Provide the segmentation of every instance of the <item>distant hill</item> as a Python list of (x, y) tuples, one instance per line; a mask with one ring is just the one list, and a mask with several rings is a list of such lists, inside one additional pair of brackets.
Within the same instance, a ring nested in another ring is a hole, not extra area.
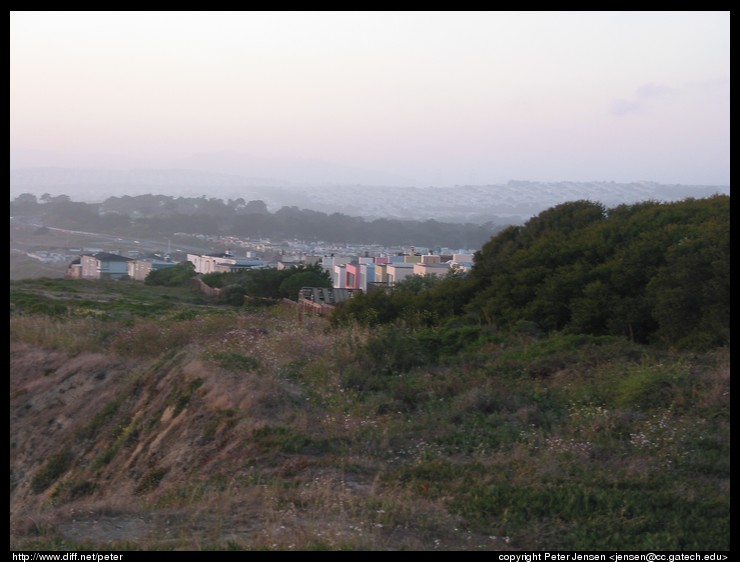
[(102, 170), (59, 168), (19, 168), (10, 171), (10, 191), (11, 199), (22, 193), (61, 195), (66, 194), (76, 200), (99, 202), (110, 196), (153, 194), (228, 198), (261, 199), (274, 211), (284, 206), (293, 206), (330, 213), (335, 212), (367, 218), (401, 218), (417, 220), (433, 219), (450, 222), (497, 223), (521, 222), (552, 206), (568, 201), (586, 199), (612, 206), (649, 200), (674, 201), (688, 197), (701, 198), (717, 194), (729, 195), (730, 186), (665, 184), (647, 181), (624, 183), (603, 181), (585, 182), (540, 182), (513, 180), (501, 185), (462, 185), (426, 188), (390, 185), (366, 185), (308, 182), (303, 185), (276, 177), (230, 173), (226, 174), (192, 169), (154, 169)]
[(341, 187), (325, 187), (311, 191), (311, 203), (327, 210), (371, 218), (383, 217), (417, 219), (431, 218), (452, 222), (521, 222), (548, 208), (564, 202), (579, 200), (589, 200), (602, 203), (608, 207), (650, 200), (669, 202), (689, 197), (702, 198), (717, 194), (730, 195), (730, 186), (669, 185), (651, 182), (616, 183), (612, 182), (538, 182), (513, 180), (503, 185), (461, 185), (441, 188), (387, 187), (358, 188), (351, 191)]

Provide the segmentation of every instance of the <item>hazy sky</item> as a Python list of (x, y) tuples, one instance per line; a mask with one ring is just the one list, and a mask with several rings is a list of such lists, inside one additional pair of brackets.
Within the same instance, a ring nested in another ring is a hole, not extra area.
[[(199, 153), (227, 151), (256, 157), (313, 159), (388, 175), (413, 186), (498, 183), (513, 179), (552, 181), (641, 180), (690, 184), (730, 184), (730, 12), (10, 12), (10, 122), (11, 164), (13, 151), (49, 153), (83, 156), (86, 166), (102, 165), (94, 155), (107, 154), (114, 161), (158, 165)], [(377, 176), (357, 174), (360, 183)]]

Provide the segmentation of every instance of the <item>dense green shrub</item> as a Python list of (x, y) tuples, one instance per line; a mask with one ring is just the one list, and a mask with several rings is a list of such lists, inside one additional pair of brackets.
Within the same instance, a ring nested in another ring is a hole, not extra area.
[(175, 286), (184, 286), (190, 283), (192, 279), (196, 276), (194, 265), (190, 261), (185, 261), (170, 267), (161, 269), (153, 270), (146, 276), (145, 283), (149, 285), (158, 285), (174, 287)]
[(577, 334), (622, 336), (639, 343), (658, 343), (664, 346), (701, 351), (729, 344), (729, 260), (729, 196), (716, 196), (701, 200), (690, 199), (672, 203), (647, 202), (607, 209), (601, 204), (578, 200), (548, 209), (521, 226), (511, 226), (489, 240), (476, 254), (474, 267), (468, 277), (454, 277), (428, 285), (421, 278), (406, 280), (388, 291), (361, 295), (341, 305), (331, 318), (335, 325), (355, 321), (371, 326), (400, 320), (419, 326), (438, 326), (453, 318), (467, 317), (469, 325), (484, 325), (506, 331), (520, 331), (523, 325), (532, 333), (562, 332)]

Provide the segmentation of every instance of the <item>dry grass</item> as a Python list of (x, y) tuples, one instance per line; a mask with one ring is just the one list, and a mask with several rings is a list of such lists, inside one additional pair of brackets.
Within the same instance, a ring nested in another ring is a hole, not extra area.
[(32, 315), (28, 316), (12, 316), (10, 323), (10, 336), (11, 342), (24, 342), (38, 347), (56, 350), (63, 350), (70, 355), (75, 355), (84, 352), (94, 352), (100, 350), (103, 342), (113, 329), (109, 324), (93, 318), (55, 318), (44, 315)]
[[(676, 547), (672, 537), (681, 536), (686, 548), (717, 549), (729, 496), (729, 353), (688, 358), (629, 361), (613, 357), (577, 363), (548, 378), (530, 378), (526, 362), (512, 363), (503, 347), (487, 356), (379, 375), (365, 345), (374, 334), (356, 326), (332, 331), (323, 318), (298, 314), (287, 306), (246, 313), (218, 309), (212, 314), (185, 315), (179, 320), (11, 316), (11, 549), (63, 549), (78, 548), (222, 550), (523, 550), (613, 546), (615, 538), (595, 543), (595, 528), (608, 528), (608, 520), (629, 549)], [(59, 453), (69, 453), (69, 464), (47, 471), (49, 486), (34, 492), (32, 481)], [(651, 371), (659, 378), (664, 402), (643, 407)], [(671, 520), (650, 506), (660, 501), (679, 513)], [(643, 532), (645, 527), (660, 520), (661, 536)], [(617, 517), (612, 502), (630, 516)], [(695, 541), (701, 535), (713, 537), (701, 546)], [(590, 528), (590, 539), (577, 533)]]

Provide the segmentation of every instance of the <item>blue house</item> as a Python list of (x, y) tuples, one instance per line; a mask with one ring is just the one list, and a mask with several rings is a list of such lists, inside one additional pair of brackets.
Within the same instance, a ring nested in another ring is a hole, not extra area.
[(101, 251), (93, 253), (81, 255), (80, 259), (81, 271), (81, 277), (89, 279), (119, 279), (128, 275), (128, 263), (132, 259), (116, 254)]

